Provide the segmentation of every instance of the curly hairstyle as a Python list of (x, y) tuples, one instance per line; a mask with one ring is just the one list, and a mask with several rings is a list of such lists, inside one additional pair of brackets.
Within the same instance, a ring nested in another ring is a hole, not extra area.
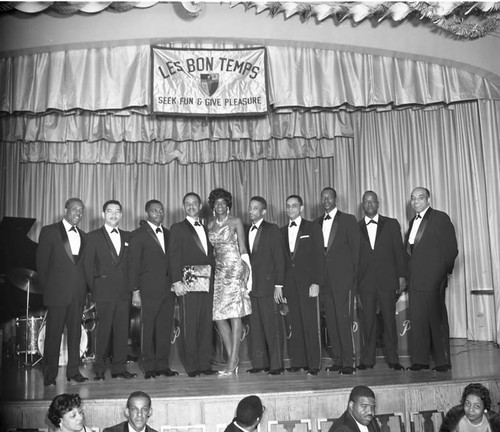
[(63, 415), (69, 412), (75, 408), (79, 408), (82, 403), (80, 396), (77, 394), (70, 394), (65, 393), (55, 396), (48, 410), (48, 418), (53, 425), (57, 428), (59, 427)]
[(208, 201), (211, 208), (214, 209), (215, 205), (215, 201), (219, 200), (217, 199), (222, 199), (226, 202), (228, 209), (231, 209), (232, 205), (232, 197), (231, 193), (226, 190), (222, 188), (218, 188), (213, 190), (212, 190), (209, 195)]
[(491, 408), (492, 400), (491, 402), (490, 394), (488, 389), (482, 385), (478, 383), (472, 383), (467, 385), (464, 390), (462, 396), (460, 404), (463, 406), (468, 395), (474, 395), (478, 397), (482, 400), (484, 407), (488, 412)]

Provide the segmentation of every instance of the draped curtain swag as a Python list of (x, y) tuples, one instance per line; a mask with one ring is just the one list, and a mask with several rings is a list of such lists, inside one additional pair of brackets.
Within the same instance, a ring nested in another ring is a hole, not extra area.
[(405, 231), (412, 214), (408, 200), (410, 191), (419, 184), (431, 189), (433, 206), (448, 212), (456, 228), (460, 251), (447, 293), (452, 337), (500, 341), (500, 319), (494, 319), (500, 309), (500, 296), (471, 296), (471, 290), (500, 290), (499, 250), (500, 118), (500, 89), (486, 78), (458, 68), (414, 60), (314, 48), (268, 46), (270, 116), (240, 118), (179, 118), (150, 115), (150, 55), (149, 46), (129, 46), (34, 54), (0, 59), (0, 197), (0, 216), (34, 217), (38, 220), (30, 235), (36, 241), (42, 225), (61, 219), (64, 201), (71, 196), (81, 196), (87, 209), (81, 228), (96, 229), (101, 223), (100, 208), (106, 199), (117, 198), (124, 204), (123, 228), (133, 230), (144, 216), (144, 202), (154, 197), (165, 203), (167, 226), (182, 218), (182, 196), (190, 189), (199, 192), (204, 201), (212, 187), (226, 187), (234, 193), (234, 212), (247, 221), (246, 206), (251, 195), (261, 194), (270, 202), (266, 218), (281, 225), (285, 222), (284, 203), (288, 194), (299, 193), (306, 199), (306, 217), (312, 219), (321, 212), (318, 199), (321, 189), (329, 184), (338, 190), (338, 208), (361, 217), (360, 197), (370, 188), (379, 194), (381, 213), (398, 219)]

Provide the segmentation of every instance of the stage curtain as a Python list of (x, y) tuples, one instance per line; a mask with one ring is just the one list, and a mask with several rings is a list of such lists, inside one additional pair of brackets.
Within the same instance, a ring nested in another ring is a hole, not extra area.
[[(461, 337), (473, 340), (493, 340), (495, 315), (487, 296), (472, 296), (471, 291), (485, 289), (498, 289), (498, 241), (499, 235), (497, 221), (500, 208), (497, 200), (500, 164), (498, 147), (499, 135), (498, 103), (490, 101), (479, 103), (484, 109), (483, 120), (479, 115), (477, 102), (466, 102), (454, 105), (452, 109), (418, 110), (407, 110), (384, 112), (354, 112), (354, 164), (358, 180), (357, 199), (358, 204), (364, 191), (373, 190), (379, 194), (380, 214), (398, 218), (405, 233), (408, 229), (409, 221), (414, 215), (409, 200), (411, 190), (419, 185), (431, 190), (431, 206), (449, 214), (456, 229), (459, 251), (447, 293), (447, 300), (451, 333), (453, 337)], [(488, 132), (489, 140), (483, 140), (484, 131)], [(346, 153), (346, 166), (352, 156)], [(341, 153), (336, 163), (341, 164)]]
[[(286, 107), (330, 108), (353, 107), (361, 109), (385, 106), (425, 105), (477, 99), (500, 99), (500, 90), (496, 84), (477, 74), (452, 66), (440, 65), (425, 61), (337, 50), (305, 47), (289, 47), (268, 45), (269, 99), (274, 109)], [(150, 67), (150, 45), (107, 47), (29, 54), (13, 57), (0, 58), (0, 112), (12, 113), (17, 112), (45, 113), (50, 110), (66, 111), (79, 110), (107, 112), (127, 108), (150, 107), (151, 72)], [(241, 44), (208, 42), (203, 44), (188, 44), (188, 48), (242, 48)], [(183, 47), (183, 44), (173, 43), (162, 46)]]

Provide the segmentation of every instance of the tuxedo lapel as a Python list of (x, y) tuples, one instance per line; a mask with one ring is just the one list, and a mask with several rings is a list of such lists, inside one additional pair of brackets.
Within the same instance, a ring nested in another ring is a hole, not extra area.
[[(197, 245), (203, 253), (203, 254), (207, 255), (207, 253), (204, 248), (202, 243), (193, 225), (186, 219), (185, 218), (185, 222), (193, 238)], [(206, 232), (204, 227), (203, 226), (205, 234), (206, 236)], [(207, 248), (208, 246), (208, 238), (207, 240)]]
[(290, 222), (288, 222), (288, 223), (284, 230), (284, 234), (285, 240), (284, 238), (284, 243), (288, 252), (289, 257), (293, 257), (293, 251), (290, 250), (289, 241), (289, 235), (288, 230), (289, 232), (289, 226)]
[(304, 225), (305, 225), (304, 219), (302, 219), (301, 223), (298, 230), (296, 239), (294, 247), (294, 249), (291, 253), (292, 259), (294, 259), (295, 255), (298, 250), (301, 237), (303, 234)]
[[(157, 236), (155, 231), (153, 230), (149, 224), (150, 223), (145, 223), (146, 231), (152, 238), (163, 252), (165, 253)], [(162, 232), (164, 236), (164, 229), (162, 226)]]
[(333, 221), (328, 241), (327, 251), (329, 251), (335, 239), (336, 234), (338, 229), (338, 220), (340, 215), (340, 211), (337, 210), (335, 217)]
[(68, 236), (64, 225), (62, 221), (59, 224), (59, 228), (61, 237), (63, 242), (64, 248), (68, 256), (71, 260), (71, 261), (75, 263), (76, 262), (73, 256), (70, 245)]
[(373, 249), (375, 249), (377, 245), (377, 241), (378, 241), (383, 229), (384, 229), (385, 223), (386, 222), (385, 218), (379, 215), (379, 220), (377, 226), (376, 235)]
[(257, 231), (257, 233), (255, 237), (253, 245), (252, 254), (257, 252), (258, 251), (258, 247), (263, 229), (264, 229), (265, 221), (262, 221)]
[(362, 234), (368, 243), (370, 243), (367, 227), (364, 216), (360, 223), (360, 230)]
[(106, 243), (109, 252), (112, 258), (113, 263), (116, 265), (118, 262), (119, 258), (117, 254), (116, 249), (112, 241), (108, 232), (104, 226), (101, 229), (102, 234)]
[(425, 231), (432, 209), (429, 207), (427, 211), (426, 211), (421, 223), (420, 224), (419, 228), (415, 237), (414, 245), (414, 249), (417, 247)]

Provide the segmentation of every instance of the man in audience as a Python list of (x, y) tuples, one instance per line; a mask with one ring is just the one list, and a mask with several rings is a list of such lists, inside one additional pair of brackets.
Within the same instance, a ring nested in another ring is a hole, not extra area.
[(151, 398), (148, 394), (142, 391), (133, 391), (130, 395), (127, 401), (126, 407), (124, 412), (127, 419), (125, 422), (103, 429), (103, 432), (157, 432), (156, 430), (148, 426), (147, 423), (152, 414)]
[(315, 222), (320, 225), (323, 235), (324, 257), (324, 284), (321, 289), (324, 304), (328, 334), (331, 342), (333, 355), (333, 364), (327, 367), (326, 371), (337, 371), (341, 374), (353, 374), (355, 370), (355, 361), (352, 328), (353, 296), (357, 282), (360, 234), (356, 219), (353, 215), (342, 212), (337, 208), (337, 194), (334, 188), (326, 187), (321, 191), (321, 203), (325, 212)]
[(284, 281), (285, 261), (280, 231), (277, 225), (265, 221), (263, 217), (266, 213), (267, 203), (263, 197), (255, 196), (250, 199), (249, 206), (249, 215), (252, 225), (247, 236), (252, 270), (252, 290), (250, 294), (252, 307), (252, 313), (250, 317), (250, 324), (252, 368), (246, 371), (250, 373), (257, 373), (268, 370), (269, 375), (279, 375), (284, 372), (284, 366), (283, 351), (284, 345), (282, 320), (279, 310), (279, 304), (284, 301), (282, 289)]
[(375, 416), (375, 410), (376, 406), (374, 393), (369, 387), (363, 386), (355, 386), (350, 393), (347, 410), (337, 419), (334, 422), (328, 432), (379, 432), (380, 428)]
[(317, 375), (321, 368), (321, 347), (319, 309), (319, 287), (323, 278), (323, 246), (322, 237), (319, 225), (302, 218), (302, 213), (304, 208), (302, 198), (297, 195), (290, 195), (286, 201), (286, 211), (289, 221), (281, 230), (285, 255), (285, 282), (283, 290), (289, 309), (289, 315), (291, 323), (291, 336), (289, 340), (288, 347), (291, 360), (291, 364), (287, 371), (296, 372), (300, 370), (307, 370), (309, 375)]
[(389, 367), (394, 370), (405, 370), (399, 362), (397, 329), (395, 312), (397, 299), (406, 286), (406, 276), (405, 255), (399, 222), (395, 219), (383, 216), (378, 213), (379, 204), (377, 194), (372, 191), (365, 191), (362, 200), (362, 207), (365, 215), (359, 222), (360, 234), (360, 246), (358, 284), (358, 293), (361, 303), (362, 342), (360, 362), (356, 369), (362, 370), (374, 367), (376, 358), (377, 320), (377, 310), (380, 310), (383, 321), (383, 329), (385, 354)]
[(68, 363), (66, 369), (67, 380), (77, 383), (82, 383), (89, 380), (79, 372), (80, 354), (81, 324), (83, 310), (86, 298), (87, 290), (83, 259), (86, 242), (86, 234), (77, 227), (83, 217), (84, 209), (83, 202), (78, 198), (71, 198), (66, 201), (65, 208), (65, 215), (61, 221), (51, 225), (44, 226), (41, 231), (36, 256), (36, 261), (39, 280), (43, 291), (43, 303), (47, 307), (46, 324), (46, 334), (44, 348), (44, 386), (56, 386), (55, 380), (58, 374), (61, 339), (65, 326), (67, 330)]
[(161, 202), (157, 200), (150, 200), (146, 204), (147, 221), (131, 233), (130, 244), (130, 284), (133, 292), (132, 307), (141, 308), (142, 338), (142, 355), (145, 380), (162, 375), (169, 377), (179, 374), (170, 369), (170, 342), (172, 330), (175, 301), (175, 297), (171, 291), (171, 280), (168, 269), (168, 255), (170, 244), (170, 233), (162, 224), (164, 217), (164, 208)]
[(243, 398), (238, 404), (236, 412), (236, 416), (230, 424), (226, 427), (225, 432), (237, 432), (246, 431), (251, 432), (256, 429), (262, 419), (263, 414), (265, 410), (259, 397), (254, 395)]

